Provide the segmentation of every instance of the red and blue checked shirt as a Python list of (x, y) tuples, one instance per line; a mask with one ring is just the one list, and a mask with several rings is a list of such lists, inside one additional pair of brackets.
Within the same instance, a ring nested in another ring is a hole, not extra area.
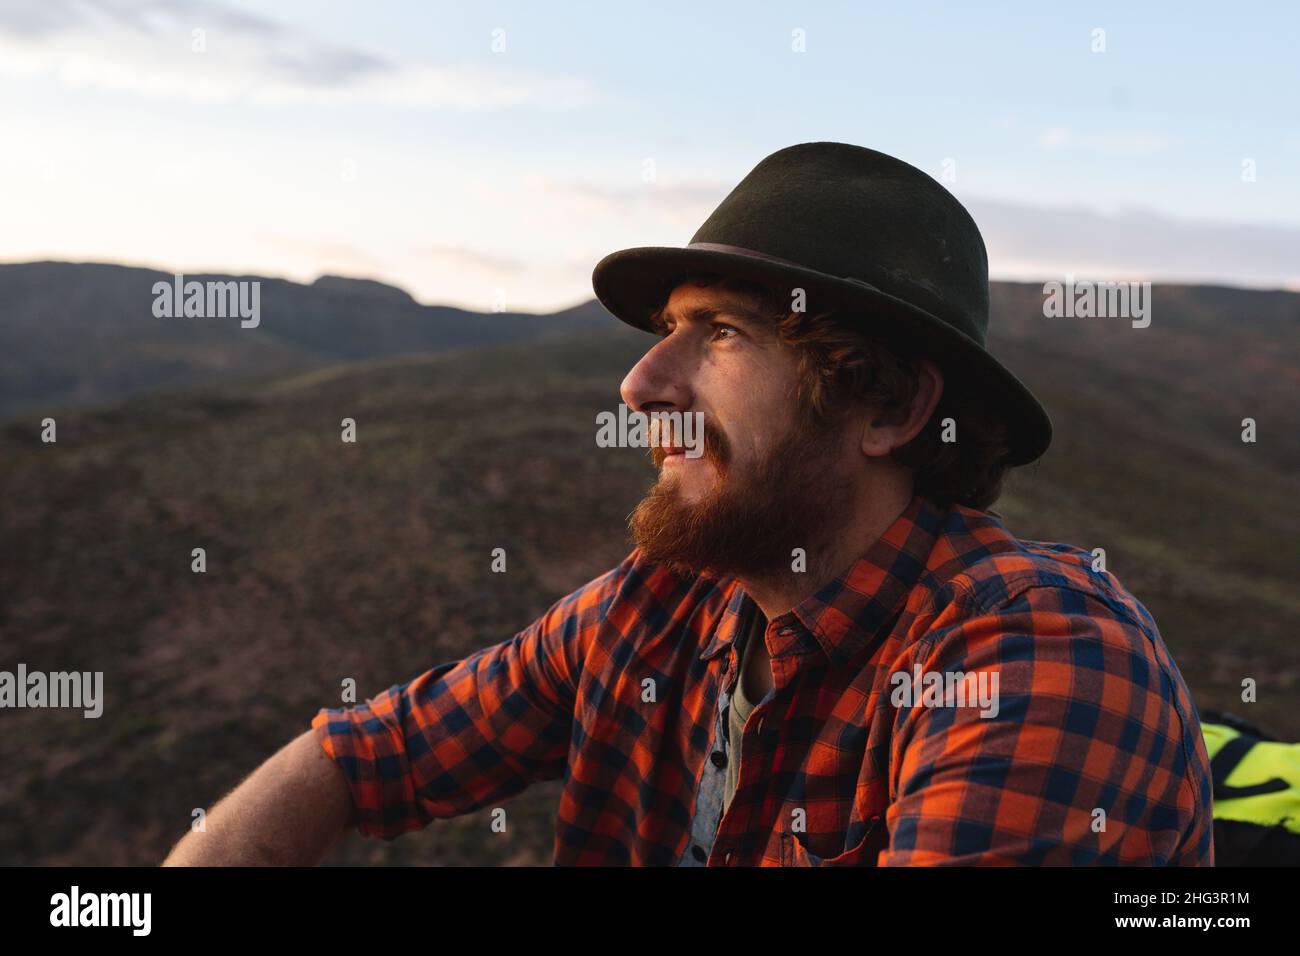
[[(568, 595), (513, 638), (439, 666), (356, 707), (321, 709), (311, 722), (319, 741), (348, 777), (360, 832), (388, 839), (441, 819), (501, 804), (536, 780), (564, 779), (555, 835), (555, 863), (585, 865), (674, 865), (694, 858), (709, 865), (1105, 864), (1213, 865), (1210, 773), (1196, 708), (1150, 614), (1110, 573), (1093, 571), (1091, 553), (1066, 545), (1017, 540), (994, 513), (936, 505), (920, 495), (843, 575), (769, 623), (765, 634), (775, 686), (746, 720), (739, 755), (726, 753), (718, 714), (738, 679), (734, 639), (752, 601), (733, 579), (683, 578), (632, 553), (616, 567)], [(898, 697), (899, 673), (997, 675), (998, 711)], [(703, 783), (729, 759), (741, 759), (735, 797), (716, 821), (706, 818)]]

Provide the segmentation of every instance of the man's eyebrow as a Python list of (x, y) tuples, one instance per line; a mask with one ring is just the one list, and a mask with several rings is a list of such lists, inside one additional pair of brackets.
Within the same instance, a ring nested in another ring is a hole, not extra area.
[[(688, 321), (708, 321), (723, 315), (735, 318), (747, 323), (767, 323), (768, 317), (756, 309), (738, 301), (716, 306), (699, 306), (685, 310), (681, 317)], [(674, 315), (665, 307), (657, 311), (652, 317), (659, 326), (674, 319)]]

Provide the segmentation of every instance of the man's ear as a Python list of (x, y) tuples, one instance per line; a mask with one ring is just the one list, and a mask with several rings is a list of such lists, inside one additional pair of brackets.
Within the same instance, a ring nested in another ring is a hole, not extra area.
[(917, 362), (918, 388), (909, 407), (889, 421), (883, 415), (868, 420), (862, 434), (862, 452), (868, 456), (877, 457), (888, 455), (891, 450), (906, 444), (919, 434), (932, 415), (942, 395), (944, 385), (942, 373), (931, 359), (921, 357)]

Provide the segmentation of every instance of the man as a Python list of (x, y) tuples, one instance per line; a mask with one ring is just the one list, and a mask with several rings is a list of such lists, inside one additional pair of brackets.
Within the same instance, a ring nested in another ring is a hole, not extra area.
[(696, 458), (671, 445), (652, 452), (661, 476), (630, 519), (636, 547), (618, 566), (563, 598), (514, 638), (440, 666), (357, 707), (321, 709), (307, 731), (246, 780), (170, 856), (168, 863), (318, 862), (347, 825), (383, 839), (509, 799), (535, 780), (565, 779), (555, 838), (556, 863), (673, 865), (1212, 864), (1210, 773), (1195, 705), (1148, 612), (1082, 549), (1016, 539), (989, 508), (1008, 468), (1035, 460), (1049, 445), (1052, 427), (1038, 401), (984, 349), (988, 315), (987, 257), (977, 227), (953, 196), (923, 172), (879, 152), (840, 143), (807, 143), (766, 157), (711, 214), (687, 248), (628, 249), (602, 259), (592, 278), (597, 296), (616, 317), (661, 336), (622, 382), (623, 400), (638, 413), (703, 413), (705, 454)]

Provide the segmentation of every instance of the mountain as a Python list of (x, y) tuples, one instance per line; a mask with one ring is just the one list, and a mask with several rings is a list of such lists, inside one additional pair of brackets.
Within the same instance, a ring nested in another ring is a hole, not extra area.
[[(624, 520), (653, 478), (644, 450), (597, 448), (596, 413), (617, 408), (619, 381), (653, 339), (608, 319), (587, 329), (484, 347), (273, 370), (194, 388), (155, 392), (108, 405), (59, 410), (57, 444), (39, 442), (39, 422), (27, 413), (0, 427), (0, 668), (104, 671), (106, 704), (98, 721), (59, 710), (0, 711), (0, 863), (155, 864), (190, 824), (192, 809), (208, 807), (277, 747), (306, 728), (317, 707), (339, 705), (343, 680), (355, 679), (358, 700), (518, 632), (561, 596), (611, 567), (627, 553)], [(1041, 397), (1056, 422), (1056, 441), (1041, 462), (1014, 472), (996, 509), (1020, 537), (1105, 548), (1108, 568), (1150, 608), (1200, 708), (1232, 709), (1284, 737), (1300, 740), (1296, 507), (1300, 296), (1285, 293), (1157, 286), (1149, 329), (1120, 320), (1043, 318), (1039, 285), (996, 285), (993, 348)], [(557, 784), (546, 782), (507, 803), (507, 832), (491, 832), (489, 810), (437, 824), (391, 843), (349, 837), (330, 858), (337, 863), (550, 863)], [(387, 288), (355, 287), (325, 282), (329, 294), (369, 295), (403, 308)], [(357, 420), (357, 443), (339, 441), (343, 417)], [(1241, 442), (1243, 417), (1257, 419), (1258, 442)], [(1258, 682), (1258, 703), (1241, 703), (1242, 680)], [(506, 574), (489, 570), (493, 548), (507, 551)], [(189, 569), (194, 547), (206, 548), (207, 572)]]
[(372, 281), (326, 276), (309, 285), (264, 277), (186, 274), (186, 281), (260, 281), (260, 314), (257, 326), (244, 328), (239, 318), (156, 317), (154, 284), (173, 282), (170, 273), (107, 264), (38, 262), (0, 266), (0, 419), (24, 410), (109, 401), (157, 389), (201, 384), (344, 361), (472, 347), (582, 329), (609, 319), (594, 303), (546, 316), (517, 313), (475, 313), (448, 307), (419, 305), (404, 291)]

